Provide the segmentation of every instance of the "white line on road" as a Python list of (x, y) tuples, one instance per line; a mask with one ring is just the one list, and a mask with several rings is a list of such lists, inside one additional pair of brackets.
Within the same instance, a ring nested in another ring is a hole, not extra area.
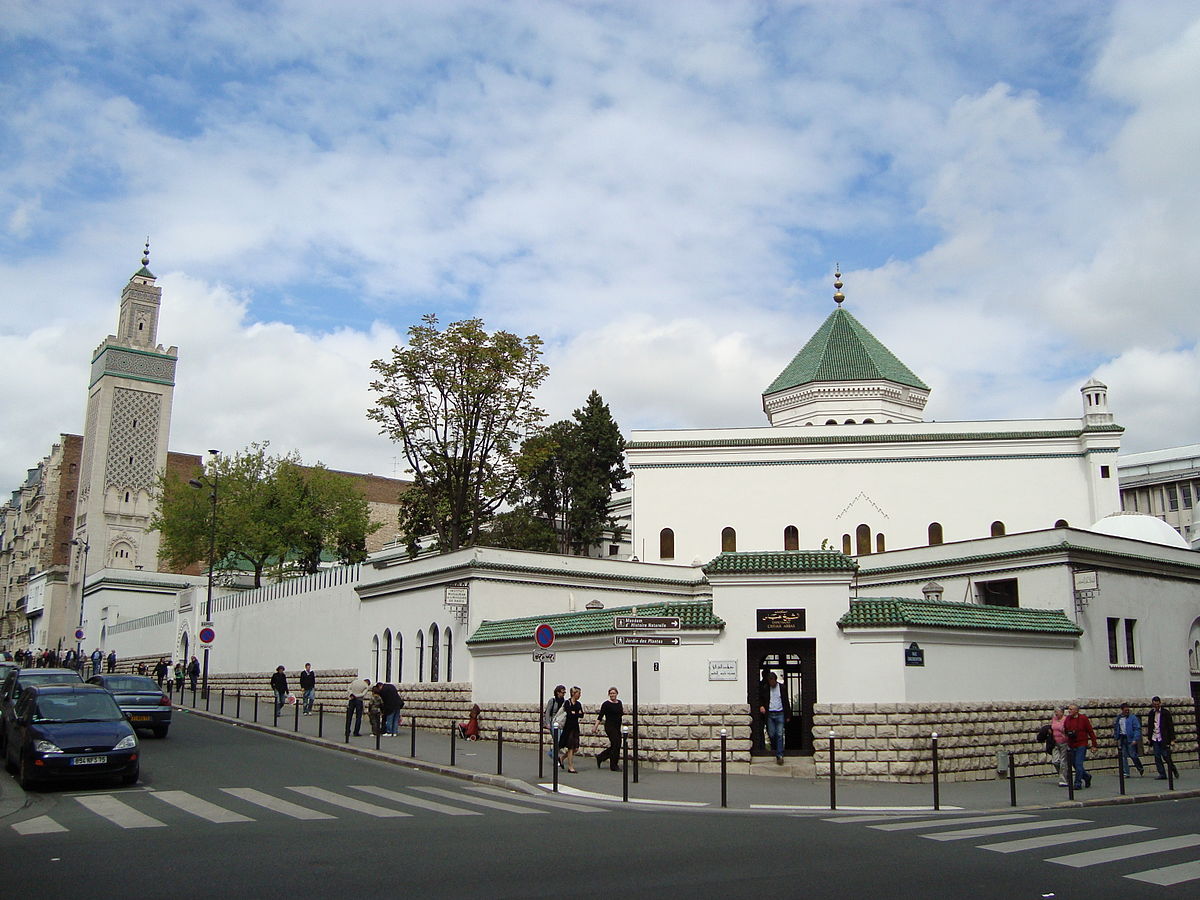
[(273, 796), (251, 788), (220, 788), (224, 792), (253, 804), (293, 818), (304, 820), (335, 819), (335, 816), (307, 808)]
[(924, 838), (937, 841), (951, 841), (973, 839), (979, 837), (986, 837), (991, 835), (1017, 833), (1024, 831), (1042, 830), (1072, 825), (1091, 824), (1090, 820), (1072, 819), (1058, 819), (1054, 820), (1019, 823), (979, 828), (971, 828), (941, 833), (920, 835)]
[(474, 816), (483, 815), (479, 811), (462, 809), (433, 801), (374, 786), (358, 785), (351, 785), (353, 789), (363, 791), (385, 799), (452, 816)]
[[(560, 784), (558, 793), (570, 796), (614, 802), (622, 802), (621, 796), (592, 792)], [(630, 798), (630, 804), (690, 807), (709, 807), (711, 803), (699, 801), (682, 801)], [(552, 791), (552, 782), (538, 785), (548, 791)]]
[(48, 816), (43, 815), (21, 822), (13, 824), (12, 828), (22, 835), (54, 833), (67, 831), (68, 830)]
[(1156, 829), (1149, 826), (1127, 825), (1119, 825), (1058, 834), (1038, 836), (984, 845), (980, 845), (980, 849), (1006, 853), (1022, 851), (1113, 837)]
[[(821, 821), (843, 824), (864, 824), (874, 822), (892, 822), (904, 819), (914, 819), (917, 815), (907, 814), (905, 815), (850, 815), (825, 818)], [(869, 811), (893, 810), (897, 812), (927, 814), (934, 811), (931, 806), (914, 807), (871, 807), (839, 806), (838, 811), (856, 810)], [(828, 805), (818, 807), (759, 805), (752, 804), (750, 808), (777, 809), (828, 809)], [(948, 810), (962, 811), (960, 807), (943, 807)]]
[[(555, 809), (566, 810), (583, 813), (606, 813), (610, 810), (597, 807), (584, 806), (554, 800), (547, 798), (525, 795), (521, 795), (521, 802), (540, 805)], [(473, 785), (469, 788), (476, 792), (502, 798), (514, 798), (514, 793), (489, 786)]]
[(1034, 818), (1029, 814), (1011, 813), (1013, 814), (980, 815), (965, 817), (953, 817), (942, 819), (931, 819), (920, 821), (868, 826), (874, 830), (889, 831), (914, 830), (929, 827), (940, 827), (953, 825), (972, 824)]
[(249, 822), (253, 819), (222, 807), (183, 791), (154, 791), (149, 794), (181, 810), (211, 822), (220, 824), (238, 822)]
[(288, 789), (317, 800), (346, 809), (380, 818), (409, 817), (410, 813), (380, 806), (346, 796), (316, 786), (290, 786)]
[(1168, 886), (1200, 878), (1200, 861), (1194, 861), (1131, 874), (1124, 877), (1163, 886)]
[(1148, 855), (1155, 853), (1200, 846), (1200, 835), (1190, 834), (1171, 837), (1079, 853), (1048, 859), (1049, 862), (1078, 868)]
[(86, 808), (119, 826), (128, 829), (154, 827), (165, 827), (165, 823), (141, 813), (110, 795), (93, 795), (86, 797), (76, 797), (75, 799)]
[(473, 797), (434, 787), (417, 787), (413, 789), (453, 800), (518, 814), (547, 814), (543, 809), (532, 809), (527, 807), (505, 802), (492, 800), (481, 797)]

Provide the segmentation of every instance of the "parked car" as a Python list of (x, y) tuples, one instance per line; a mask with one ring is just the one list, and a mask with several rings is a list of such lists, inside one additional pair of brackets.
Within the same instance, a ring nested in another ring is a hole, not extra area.
[(101, 686), (110, 692), (134, 728), (150, 729), (156, 738), (166, 738), (172, 719), (172, 704), (170, 699), (158, 686), (155, 680), (145, 676), (121, 674), (106, 674), (89, 677), (87, 683)]
[(135, 784), (139, 776), (139, 745), (135, 732), (109, 692), (99, 686), (80, 684), (30, 684), (23, 691), (6, 726), (6, 765), (17, 772), (18, 782), (25, 790), (41, 782), (110, 775), (118, 777), (123, 784)]
[(61, 683), (72, 684), (82, 683), (82, 679), (76, 671), (69, 669), (51, 668), (39, 669), (15, 669), (8, 672), (0, 686), (0, 755), (5, 751), (6, 743), (7, 727), (16, 705), (25, 689), (32, 685)]

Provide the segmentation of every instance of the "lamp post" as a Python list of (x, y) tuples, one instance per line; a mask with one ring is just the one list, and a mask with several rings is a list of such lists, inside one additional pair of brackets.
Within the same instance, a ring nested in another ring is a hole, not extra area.
[[(203, 626), (211, 627), (211, 611), (215, 562), (218, 491), (219, 474), (215, 462), (221, 451), (210, 448), (208, 452), (214, 464), (212, 468), (212, 480), (206, 484), (203, 480), (189, 479), (189, 485), (195, 489), (211, 488), (210, 540), (208, 564), (206, 605)], [(203, 651), (202, 686), (202, 695), (208, 697), (209, 649), (206, 645)]]
[(90, 546), (86, 538), (82, 539), (72, 539), (69, 544), (82, 548), (83, 560), (80, 576), (79, 616), (77, 629), (76, 652), (76, 665), (82, 670), (81, 657), (81, 647), (82, 643), (77, 635), (82, 634), (84, 618), (84, 606), (87, 557)]

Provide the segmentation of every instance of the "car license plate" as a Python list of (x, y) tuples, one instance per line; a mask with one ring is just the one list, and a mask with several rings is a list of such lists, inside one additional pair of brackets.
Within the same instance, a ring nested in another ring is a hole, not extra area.
[(151, 721), (151, 717), (148, 715), (131, 715), (130, 720), (134, 722), (147, 722)]
[(73, 759), (71, 764), (75, 766), (92, 765), (98, 765), (107, 763), (107, 756), (88, 756), (86, 757), (77, 757)]

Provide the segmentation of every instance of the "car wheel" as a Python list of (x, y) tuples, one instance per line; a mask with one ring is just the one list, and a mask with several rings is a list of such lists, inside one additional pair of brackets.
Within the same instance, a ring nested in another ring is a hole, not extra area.
[(17, 778), (18, 782), (22, 789), (29, 790), (36, 786), (37, 780), (33, 777), (32, 768), (27, 758), (22, 757), (19, 763)]
[(167, 737), (169, 726), (156, 726), (151, 730), (157, 739), (164, 739)]
[(120, 779), (121, 783), (125, 785), (131, 785), (136, 784), (139, 778), (140, 772), (138, 768), (135, 768), (132, 772), (122, 775)]

